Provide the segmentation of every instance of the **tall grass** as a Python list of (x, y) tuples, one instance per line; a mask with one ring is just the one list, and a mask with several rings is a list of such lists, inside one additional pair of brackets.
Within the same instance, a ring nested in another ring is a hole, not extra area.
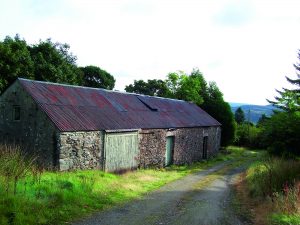
[(268, 196), (273, 198), (275, 193), (283, 193), (285, 189), (293, 187), (295, 185), (296, 181), (300, 179), (300, 165), (299, 161), (291, 160), (287, 160), (275, 158), (269, 158), (269, 159), (254, 165), (247, 171), (247, 178), (250, 190), (253, 196)]
[(103, 209), (139, 197), (148, 192), (158, 188), (169, 182), (182, 177), (190, 173), (199, 171), (223, 161), (250, 158), (255, 156), (255, 152), (247, 152), (241, 148), (232, 148), (227, 152), (207, 161), (191, 165), (173, 166), (163, 169), (156, 169), (140, 170), (120, 175), (107, 173), (97, 170), (62, 172), (56, 172), (44, 171), (42, 168), (35, 165), (34, 158), (25, 157), (18, 146), (0, 146), (0, 224), (28, 225), (37, 224), (62, 224), (89, 213)]
[(11, 192), (15, 195), (17, 191), (17, 186), (20, 180), (25, 178), (27, 174), (31, 171), (34, 162), (34, 158), (30, 157), (26, 157), (26, 155), (22, 154), (20, 147), (15, 145), (0, 145), (0, 173), (2, 180), (1, 184), (2, 183), (1, 187), (3, 187), (5, 192), (8, 194)]
[(269, 158), (269, 159), (255, 163), (248, 169), (246, 178), (248, 184), (249, 192), (252, 197), (266, 198), (271, 200), (273, 208), (273, 213), (270, 219), (270, 224), (292, 224), (300, 224), (300, 216), (299, 212), (300, 200), (300, 164), (299, 160), (287, 160), (276, 158)]

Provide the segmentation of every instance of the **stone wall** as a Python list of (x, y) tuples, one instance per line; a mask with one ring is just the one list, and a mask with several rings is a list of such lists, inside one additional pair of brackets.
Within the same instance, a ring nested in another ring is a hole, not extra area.
[(139, 144), (140, 156), (139, 154), (140, 167), (145, 168), (150, 166), (151, 167), (163, 167), (164, 165), (165, 156), (166, 140), (165, 141), (166, 134), (166, 130), (162, 129), (152, 129), (148, 130), (141, 130), (139, 133)]
[(102, 166), (103, 155), (102, 157), (103, 152), (104, 136), (103, 132), (99, 131), (91, 131), (87, 132), (61, 132), (58, 138), (59, 158), (60, 170), (90, 169), (102, 169), (103, 165)]
[(141, 130), (139, 134), (139, 144), (140, 154), (139, 158), (140, 162), (140, 167), (144, 168), (147, 167), (163, 167), (165, 163), (166, 139), (167, 136), (174, 136), (174, 146), (173, 163), (178, 165), (183, 164), (189, 164), (197, 161), (201, 161), (203, 157), (203, 137), (208, 136), (207, 156), (210, 157), (216, 154), (220, 147), (220, 141), (221, 131), (220, 127), (209, 127), (207, 128), (182, 128), (169, 130), (165, 129), (155, 129)]
[(210, 157), (214, 156), (219, 152), (221, 140), (221, 127), (208, 127), (210, 128), (206, 128), (206, 130), (208, 134), (208, 157)]
[[(0, 96), (0, 139), (1, 143), (13, 143), (18, 144), (29, 153), (38, 156), (38, 160), (47, 168), (58, 168), (62, 170), (87, 169), (103, 169), (103, 164), (104, 132), (100, 131), (80, 132), (64, 132), (60, 133), (52, 122), (47, 116), (27, 93), (19, 83), (20, 82), (16, 82)], [(208, 158), (218, 152), (220, 145), (220, 141), (221, 131), (220, 127), (211, 127), (207, 128), (184, 128), (168, 130), (166, 129), (145, 129), (139, 131), (139, 147), (140, 153), (138, 158), (140, 167), (163, 167), (165, 162), (166, 136), (174, 136), (174, 151), (173, 160), (174, 164), (181, 164), (190, 163), (202, 160), (203, 137), (208, 135)], [(14, 119), (13, 111), (15, 106), (19, 106), (21, 110), (20, 120)]]
[[(23, 150), (28, 154), (33, 155), (37, 158), (38, 162), (46, 168), (52, 168), (58, 166), (58, 154), (56, 146), (56, 129), (54, 125), (43, 111), (41, 111), (39, 107), (18, 82), (16, 82), (6, 90), (0, 97), (0, 143), (16, 144), (20, 145)], [(20, 106), (20, 120), (15, 120), (14, 115), (14, 106)]]

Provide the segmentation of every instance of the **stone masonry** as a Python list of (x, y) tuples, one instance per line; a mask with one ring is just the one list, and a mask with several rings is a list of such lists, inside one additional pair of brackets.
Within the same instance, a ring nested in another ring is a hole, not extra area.
[[(28, 153), (37, 157), (39, 162), (44, 168), (64, 170), (89, 169), (103, 169), (104, 141), (105, 131), (86, 131), (60, 132), (48, 116), (18, 82), (11, 86), (1, 95), (0, 102), (0, 143), (18, 144)], [(189, 164), (203, 159), (203, 137), (208, 136), (207, 151), (208, 158), (214, 155), (218, 152), (220, 147), (221, 129), (218, 125), (214, 127), (180, 128), (170, 129), (139, 129), (138, 135), (139, 139), (138, 149), (139, 147), (138, 163), (140, 168), (153, 167), (165, 167), (166, 139), (167, 136), (174, 136), (174, 141), (173, 164)], [(15, 107), (19, 107), (20, 111), (20, 118), (16, 120), (14, 116), (14, 111)]]
[(103, 132), (99, 131), (91, 131), (87, 132), (63, 132), (59, 134), (58, 140), (59, 156), (59, 160), (60, 170), (89, 169), (102, 169), (103, 151), (103, 142), (104, 136)]
[(143, 130), (139, 133), (139, 137), (140, 141), (139, 144), (140, 154), (139, 158), (140, 162), (140, 167), (144, 168), (149, 167), (163, 167), (165, 163), (166, 139), (167, 136), (174, 136), (174, 146), (173, 163), (178, 165), (183, 164), (189, 164), (197, 161), (201, 161), (203, 157), (203, 137), (206, 136), (208, 137), (207, 155), (210, 157), (216, 154), (220, 147), (221, 127), (210, 127), (208, 128), (183, 128), (173, 129), (169, 131), (166, 129), (151, 129)]

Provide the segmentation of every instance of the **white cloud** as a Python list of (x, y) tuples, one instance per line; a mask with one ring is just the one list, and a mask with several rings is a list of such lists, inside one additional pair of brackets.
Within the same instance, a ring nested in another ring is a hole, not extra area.
[(103, 0), (27, 1), (16, 0), (2, 2), (0, 12), (1, 40), (6, 35), (14, 36), (17, 32), (31, 44), (50, 37), (55, 41), (70, 43), (72, 52), (78, 57), (79, 65), (97, 65), (111, 73), (115, 76), (117, 81), (116, 88), (123, 89), (126, 84), (132, 83), (134, 79), (150, 79), (157, 78), (164, 79), (168, 72), (179, 70), (190, 72), (193, 67), (198, 67), (204, 74), (207, 80), (216, 80), (227, 101), (233, 101), (265, 104), (265, 98), (271, 98), (275, 93), (274, 88), (279, 89), (286, 84), (284, 75), (295, 75), (292, 64), (296, 61), (296, 51), (299, 47), (300, 30), (299, 1), (287, 0), (262, 1), (258, 0), (148, 0), (139, 1), (135, 0)]

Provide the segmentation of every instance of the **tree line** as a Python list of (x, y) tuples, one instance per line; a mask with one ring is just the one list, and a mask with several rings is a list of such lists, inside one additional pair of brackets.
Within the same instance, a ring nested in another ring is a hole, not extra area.
[(235, 120), (237, 124), (237, 127), (235, 139), (235, 144), (255, 148), (263, 148), (274, 154), (290, 157), (296, 155), (300, 155), (300, 49), (298, 52), (298, 58), (299, 62), (294, 65), (296, 72), (296, 79), (286, 77), (287, 81), (295, 88), (290, 89), (284, 88), (281, 90), (277, 90), (278, 95), (276, 96), (274, 101), (268, 100), (268, 102), (278, 108), (277, 109), (272, 116), (268, 117), (265, 115), (262, 116), (256, 125), (252, 124), (245, 120), (245, 116), (242, 109), (238, 108), (235, 113)]
[(41, 41), (37, 44), (29, 45), (23, 38), (22, 40), (18, 34), (13, 38), (7, 36), (4, 40), (0, 42), (0, 93), (2, 93), (15, 79), (19, 77), (43, 81), (62, 83), (109, 89), (113, 89), (115, 84), (115, 80), (113, 76), (104, 70), (96, 66), (77, 67), (76, 62), (77, 58), (70, 51), (70, 46), (67, 44), (55, 43), (50, 39), (43, 41)]
[[(276, 92), (280, 95), (275, 97), (275, 101), (268, 101), (278, 108), (271, 117), (263, 116), (256, 125), (246, 121), (243, 111), (239, 109), (233, 114), (228, 103), (223, 99), (223, 95), (217, 86), (215, 82), (207, 82), (201, 72), (196, 68), (189, 74), (182, 71), (178, 71), (169, 73), (164, 80), (158, 79), (140, 80), (136, 80), (131, 84), (125, 87), (126, 92), (130, 92), (147, 95), (179, 99), (192, 102), (198, 105), (216, 119), (222, 124), (222, 146), (226, 146), (233, 143), (239, 145), (251, 147), (267, 148), (272, 152), (279, 154), (300, 154), (299, 148), (300, 144), (300, 66), (300, 62), (294, 64), (297, 74), (297, 79), (287, 77), (287, 81), (296, 87), (293, 89), (282, 88), (284, 89)], [(57, 42), (55, 43), (50, 39), (34, 44), (29, 44), (17, 34), (14, 38), (8, 36), (2, 41), (0, 41), (0, 94), (18, 77), (38, 80), (108, 89), (112, 90), (115, 85), (115, 80), (114, 76), (99, 67), (92, 65), (82, 67), (78, 67), (76, 63), (77, 59), (70, 51), (70, 45)], [(300, 50), (297, 57), (300, 61)]]
[[(101, 88), (109, 89), (113, 89), (115, 84), (115, 78), (110, 74), (104, 70), (96, 66), (77, 67), (76, 62), (77, 58), (70, 52), (70, 48), (69, 44), (55, 43), (50, 39), (31, 45), (17, 35), (13, 38), (7, 36), (0, 44), (0, 93), (4, 91), (15, 79), (19, 77), (38, 80)], [(228, 103), (224, 101), (222, 93), (214, 82), (207, 83), (202, 74), (198, 69), (194, 69), (191, 74), (187, 74), (182, 71), (173, 72), (168, 74), (166, 80), (157, 80), (155, 79), (146, 81), (140, 80), (135, 80), (133, 84), (126, 86), (125, 91), (153, 96), (157, 96), (184, 100), (193, 102), (201, 107), (220, 122), (223, 126), (222, 139), (222, 145), (226, 146), (231, 143), (234, 137), (234, 120)]]
[(135, 80), (134, 83), (125, 87), (125, 91), (141, 94), (184, 100), (193, 102), (199, 106), (222, 124), (222, 128), (221, 145), (224, 146), (231, 144), (234, 139), (235, 127), (233, 115), (229, 104), (224, 100), (222, 92), (220, 91), (215, 82), (207, 82), (201, 72), (195, 68), (189, 75), (182, 71), (172, 72), (168, 74), (165, 80), (160, 80), (154, 79), (145, 81), (143, 80)]

